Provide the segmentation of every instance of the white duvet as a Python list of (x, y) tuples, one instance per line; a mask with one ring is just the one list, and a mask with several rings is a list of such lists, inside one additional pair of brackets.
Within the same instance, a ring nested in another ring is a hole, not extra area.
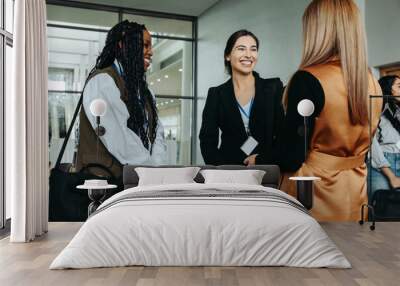
[(210, 197), (158, 198), (122, 201), (113, 205), (112, 202), (133, 192), (180, 190), (201, 190), (213, 188), (220, 190), (261, 190), (295, 200), (279, 190), (260, 186), (231, 184), (181, 184), (163, 186), (137, 187), (125, 190), (104, 202), (100, 208), (109, 205), (109, 207), (89, 218), (72, 240), (51, 264), (49, 269), (105, 267), (136, 265), (155, 266), (278, 266), (350, 268), (350, 263), (313, 218), (297, 208), (287, 204), (255, 198), (237, 198), (233, 197), (219, 198)]

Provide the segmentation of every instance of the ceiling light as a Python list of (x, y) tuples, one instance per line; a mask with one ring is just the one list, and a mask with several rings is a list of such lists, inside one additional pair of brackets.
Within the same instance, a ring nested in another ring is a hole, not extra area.
[(162, 80), (159, 78), (158, 77), (157, 82), (160, 82)]
[(182, 72), (184, 70), (181, 68), (179, 68), (179, 72)]
[(175, 100), (170, 100), (171, 103), (175, 102), (173, 101)]
[(166, 74), (164, 77), (167, 79), (170, 77)]
[(150, 82), (150, 85), (154, 85), (154, 82)]

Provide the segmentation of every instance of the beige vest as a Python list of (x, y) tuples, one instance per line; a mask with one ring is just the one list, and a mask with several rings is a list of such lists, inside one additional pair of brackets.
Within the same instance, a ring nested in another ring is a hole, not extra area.
[[(326, 64), (310, 67), (305, 69), (317, 78), (323, 89), (325, 96), (325, 103), (322, 111), (316, 119), (310, 145), (310, 151), (305, 162), (294, 174), (285, 173), (281, 189), (294, 196), (296, 195), (296, 187), (293, 181), (288, 180), (290, 176), (316, 176), (322, 179), (314, 183), (314, 203), (311, 213), (318, 221), (356, 221), (360, 219), (360, 207), (367, 202), (367, 187), (366, 182), (367, 170), (364, 160), (369, 147), (370, 137), (374, 135), (369, 133), (370, 124), (360, 125), (352, 125), (348, 105), (348, 96), (344, 81), (340, 62), (331, 62)], [(382, 99), (372, 100), (370, 107), (371, 120), (371, 131), (374, 133), (378, 124), (382, 103)], [(381, 95), (381, 90), (376, 80), (370, 74), (368, 95)]]

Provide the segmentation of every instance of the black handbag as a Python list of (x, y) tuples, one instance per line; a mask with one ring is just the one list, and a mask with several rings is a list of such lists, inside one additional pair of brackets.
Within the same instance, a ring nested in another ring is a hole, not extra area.
[(376, 191), (373, 195), (371, 200), (371, 204), (374, 208), (375, 218), (378, 221), (400, 221), (400, 190), (396, 189), (386, 190), (382, 189)]
[[(90, 200), (86, 190), (77, 189), (76, 186), (83, 184), (85, 180), (92, 179), (107, 179), (109, 184), (114, 184), (118, 186), (116, 190), (106, 195), (108, 197), (123, 189), (121, 178), (115, 178), (110, 170), (106, 167), (97, 163), (89, 164), (83, 168), (78, 172), (70, 172), (69, 168), (65, 168), (61, 162), (66, 146), (82, 103), (82, 94), (75, 110), (74, 115), (56, 162), (55, 167), (50, 171), (49, 184), (49, 221), (66, 221), (70, 222), (75, 221), (85, 221), (88, 216), (88, 207)], [(92, 173), (90, 169), (100, 169), (109, 175), (101, 177)]]

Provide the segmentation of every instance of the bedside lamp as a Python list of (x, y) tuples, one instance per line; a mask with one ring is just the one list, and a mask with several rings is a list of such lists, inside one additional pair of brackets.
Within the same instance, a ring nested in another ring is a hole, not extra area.
[(300, 115), (303, 116), (304, 120), (304, 141), (305, 145), (304, 152), (304, 160), (306, 160), (308, 147), (308, 140), (307, 142), (308, 134), (308, 130), (307, 126), (308, 122), (307, 118), (312, 115), (315, 109), (314, 105), (312, 101), (307, 99), (303, 99), (298, 103), (297, 110)]
[(95, 116), (96, 120), (97, 128), (96, 126), (95, 132), (97, 136), (96, 143), (96, 157), (98, 162), (99, 160), (99, 156), (98, 152), (99, 148), (98, 143), (99, 145), (99, 137), (104, 135), (106, 131), (104, 127), (100, 125), (101, 121), (100, 118), (106, 114), (107, 108), (107, 103), (102, 99), (95, 99), (91, 102), (90, 107), (90, 111), (93, 116)]
[[(313, 207), (313, 181), (321, 179), (318, 177), (306, 176), (304, 177), (291, 177), (288, 179), (296, 181), (297, 189), (297, 200), (299, 201), (309, 210)], [(303, 99), (298, 103), (297, 110), (300, 115), (303, 116), (304, 120), (304, 162), (307, 158), (308, 142), (307, 140), (308, 136), (308, 117), (312, 115), (315, 109), (314, 105), (312, 101), (307, 99)]]
[(101, 123), (100, 118), (106, 114), (107, 108), (107, 103), (102, 99), (96, 99), (92, 101), (90, 105), (90, 111), (92, 115), (96, 117), (96, 121), (97, 127), (95, 130), (97, 136), (103, 136), (105, 133), (105, 128), (99, 124)]

